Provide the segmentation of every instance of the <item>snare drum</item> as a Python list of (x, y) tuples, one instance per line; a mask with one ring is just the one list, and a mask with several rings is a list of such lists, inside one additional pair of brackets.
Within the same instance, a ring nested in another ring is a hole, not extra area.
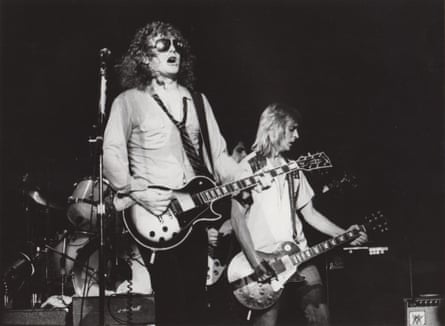
[[(91, 177), (87, 177), (75, 184), (73, 193), (68, 199), (68, 205), (67, 216), (70, 222), (75, 226), (76, 230), (84, 231), (95, 232), (97, 224), (97, 206), (99, 202), (99, 181)], [(103, 188), (103, 200), (112, 198), (112, 192), (110, 187), (108, 181), (104, 179)]]

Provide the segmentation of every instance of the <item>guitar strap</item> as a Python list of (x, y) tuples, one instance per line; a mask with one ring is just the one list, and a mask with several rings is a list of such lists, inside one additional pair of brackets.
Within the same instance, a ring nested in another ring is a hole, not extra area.
[[(202, 95), (201, 93), (193, 91), (191, 92), (193, 101), (196, 109), (200, 128), (201, 132), (201, 137), (205, 145), (209, 159), (211, 170), (214, 170), (213, 161), (209, 139), (209, 135), (204, 106)], [(201, 156), (203, 153), (203, 146), (201, 146)]]
[[(248, 163), (251, 169), (254, 174), (259, 170), (265, 167), (267, 163), (267, 161), (265, 157), (256, 152), (254, 152), (255, 156), (254, 154), (249, 160), (248, 158)], [(247, 191), (243, 191), (233, 198), (236, 200), (243, 206), (248, 206), (252, 205), (253, 202), (251, 194)]]
[[(296, 209), (296, 200), (298, 193), (298, 188), (296, 193), (295, 191), (294, 180), (299, 178), (298, 171), (299, 170), (288, 173), (286, 177), (288, 185), (288, 189), (290, 206), (290, 216), (292, 223), (293, 233), (293, 237), (297, 244), (298, 243), (298, 239), (296, 231), (296, 223), (295, 219)], [(255, 173), (266, 165), (266, 158), (258, 153), (254, 153), (257, 154), (251, 158), (248, 162), (254, 174)], [(287, 163), (290, 161), (286, 159)]]
[[(213, 159), (211, 153), (211, 149), (210, 145), (208, 128), (206, 118), (203, 100), (201, 93), (195, 92), (190, 91), (197, 113), (200, 132), (201, 137), (199, 147), (199, 157), (194, 158), (194, 154), (191, 158), (189, 151), (185, 149), (185, 151), (191, 162), (199, 161), (199, 165), (197, 164), (200, 168), (197, 170), (205, 170), (198, 174), (203, 175), (213, 179), (213, 175), (205, 165), (203, 158), (204, 157), (203, 153), (204, 149), (203, 150), (202, 142), (204, 142), (207, 151), (207, 155), (209, 159), (210, 165), (211, 170), (214, 171), (213, 164)], [(181, 133), (181, 138), (183, 138), (183, 130), (181, 129), (185, 127), (185, 121), (187, 117), (186, 102), (186, 97), (183, 98), (184, 102), (184, 118), (183, 122), (176, 121), (173, 117), (168, 111), (166, 107), (162, 101), (157, 94), (152, 94), (153, 99), (158, 103), (161, 108)], [(195, 173), (197, 171), (194, 166)], [(186, 138), (190, 141), (188, 137)]]
[(255, 152), (255, 155), (251, 158), (248, 161), (253, 173), (255, 173), (266, 166), (267, 162), (266, 158), (262, 155), (261, 155), (257, 152)]
[(298, 241), (296, 231), (296, 223), (295, 219), (296, 209), (296, 203), (297, 193), (295, 192), (294, 181), (298, 176), (298, 170), (292, 172), (287, 175), (288, 189), (289, 194), (290, 210), (290, 216), (292, 223), (293, 232), (293, 236), (294, 240), (298, 243)]
[[(300, 171), (296, 170), (288, 174), (287, 177), (290, 205), (290, 217), (292, 222), (293, 234), (293, 238), (297, 246), (299, 242), (296, 226), (296, 221), (295, 217), (296, 211), (296, 200), (298, 195), (298, 191), (299, 187), (295, 193), (294, 181), (299, 178), (298, 172)], [(300, 282), (304, 280), (304, 276), (301, 276), (297, 271), (289, 281)]]

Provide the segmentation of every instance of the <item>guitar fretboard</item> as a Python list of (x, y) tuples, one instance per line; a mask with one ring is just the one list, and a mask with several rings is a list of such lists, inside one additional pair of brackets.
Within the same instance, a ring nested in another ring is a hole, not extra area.
[[(193, 200), (201, 204), (207, 204), (234, 193), (252, 188), (258, 184), (260, 179), (260, 175), (254, 175), (237, 181), (222, 185), (193, 194), (192, 195)], [(292, 161), (288, 164), (266, 171), (262, 174), (268, 174), (274, 178), (282, 174), (286, 174), (300, 169), (308, 171), (323, 168), (332, 167), (329, 159), (324, 152), (313, 155), (313, 156), (309, 158), (305, 157), (301, 158), (296, 161)]]
[(364, 226), (360, 226), (360, 229), (354, 229), (344, 233), (336, 237), (332, 238), (320, 243), (313, 246), (307, 249), (294, 254), (289, 257), (294, 265), (298, 265), (302, 263), (328, 251), (334, 248), (353, 240), (359, 236), (361, 231), (365, 230)]

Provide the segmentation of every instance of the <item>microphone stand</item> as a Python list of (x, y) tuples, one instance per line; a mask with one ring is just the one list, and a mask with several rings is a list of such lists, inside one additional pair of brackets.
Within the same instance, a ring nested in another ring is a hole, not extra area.
[(106, 94), (106, 59), (111, 53), (109, 49), (104, 48), (99, 51), (100, 59), (100, 92), (98, 118), (98, 135), (96, 138), (96, 145), (98, 149), (99, 181), (99, 202), (97, 208), (98, 224), (100, 245), (99, 246), (99, 264), (98, 268), (99, 278), (99, 325), (104, 326), (105, 324), (105, 276), (105, 266), (104, 249), (105, 245), (104, 228), (105, 207), (103, 197), (103, 184), (103, 140), (105, 116)]

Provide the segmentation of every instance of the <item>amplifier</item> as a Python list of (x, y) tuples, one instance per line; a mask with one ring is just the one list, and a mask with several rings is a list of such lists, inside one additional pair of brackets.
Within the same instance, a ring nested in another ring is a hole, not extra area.
[[(142, 295), (134, 294), (130, 295), (122, 294), (123, 295), (106, 296), (104, 303), (104, 321), (106, 326), (137, 325), (154, 325), (155, 321), (155, 304), (153, 295)], [(75, 296), (73, 299), (73, 326), (95, 326), (99, 325), (99, 297), (79, 297)]]
[(442, 298), (436, 295), (427, 295), (414, 298), (404, 298), (405, 314), (405, 326), (437, 326), (444, 325), (444, 320), (441, 320), (442, 316), (441, 310), (443, 307), (444, 302)]
[(44, 325), (63, 326), (67, 324), (68, 314), (68, 309), (55, 308), (51, 309), (43, 309), (38, 308), (34, 309), (6, 309), (0, 312), (0, 325), (33, 325), (31, 326)]

